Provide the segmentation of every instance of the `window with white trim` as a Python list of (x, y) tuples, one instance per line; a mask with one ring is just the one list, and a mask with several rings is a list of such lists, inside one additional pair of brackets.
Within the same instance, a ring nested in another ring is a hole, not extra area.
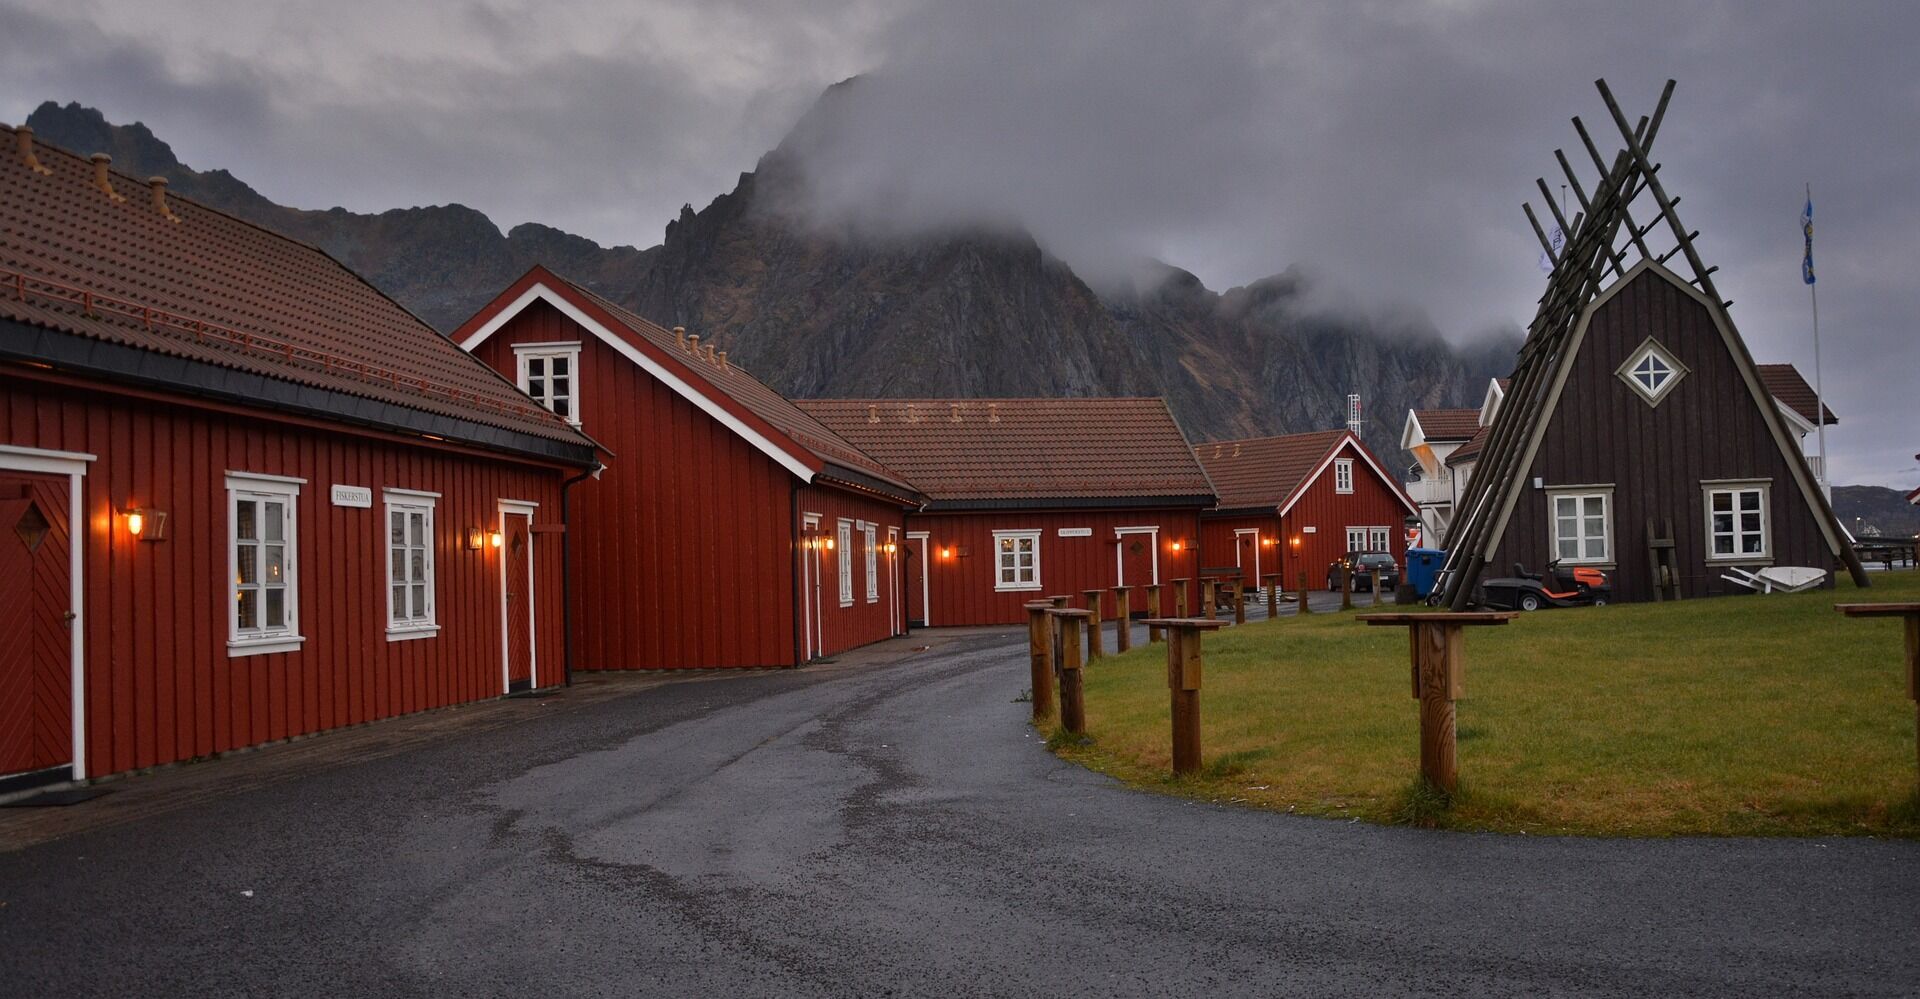
[(298, 630), (297, 542), (297, 499), (304, 480), (230, 472), (227, 476), (229, 523), (229, 654), (235, 656), (294, 651), (304, 642)]
[(1368, 528), (1364, 527), (1346, 527), (1346, 552), (1359, 552), (1367, 550)]
[(851, 542), (852, 534), (852, 522), (841, 518), (838, 522), (837, 537), (839, 600), (842, 607), (853, 604), (853, 568)]
[(1040, 546), (1041, 530), (1025, 531), (993, 531), (996, 556), (996, 591), (1037, 590), (1041, 588), (1040, 561)]
[(1648, 338), (1615, 373), (1650, 405), (1656, 405), (1673, 389), (1688, 370), (1654, 339)]
[(1767, 511), (1768, 503), (1768, 486), (1763, 482), (1708, 484), (1704, 486), (1709, 544), (1707, 558), (1718, 561), (1748, 561), (1767, 559), (1770, 554)]
[(1611, 561), (1611, 540), (1610, 493), (1604, 491), (1550, 492), (1553, 552), (1562, 563), (1606, 563)]
[(1368, 527), (1368, 542), (1366, 551), (1373, 552), (1391, 552), (1391, 527)]
[(865, 525), (863, 541), (865, 553), (866, 585), (866, 600), (870, 603), (877, 602), (879, 598), (877, 525), (869, 523)]
[(1338, 459), (1334, 462), (1335, 484), (1335, 493), (1340, 494), (1351, 494), (1354, 490), (1354, 464), (1352, 459)]
[(437, 494), (392, 489), (385, 491), (385, 535), (387, 573), (388, 635), (390, 640), (428, 637), (438, 632), (435, 613), (434, 516)]
[(518, 386), (536, 401), (575, 425), (580, 424), (578, 375), (580, 343), (524, 344), (514, 346), (518, 362)]

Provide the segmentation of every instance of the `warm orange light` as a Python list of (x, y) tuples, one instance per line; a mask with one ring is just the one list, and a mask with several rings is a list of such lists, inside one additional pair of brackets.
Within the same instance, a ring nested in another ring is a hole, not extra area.
[(1296, 536), (1291, 539), (1291, 546), (1296, 549), (1297, 549), (1301, 546), (1302, 540), (1299, 536)]
[(835, 541), (830, 538), (824, 541), (824, 546), (826, 550), (831, 551), (835, 549)]
[(941, 557), (944, 559), (950, 559), (953, 553), (951, 547), (941, 549)]
[(1277, 545), (1277, 539), (1270, 537), (1262, 538), (1262, 544), (1269, 547)]
[(897, 552), (897, 547), (895, 543), (889, 542), (883, 547), (887, 554), (893, 554)]
[(1182, 542), (1178, 540), (1173, 540), (1170, 545), (1170, 549), (1175, 552), (1178, 552), (1182, 550)]
[(137, 537), (141, 534), (145, 527), (145, 516), (143, 511), (139, 509), (134, 509), (127, 512), (127, 526), (131, 534)]
[(499, 548), (503, 546), (504, 540), (504, 534), (497, 530), (492, 532), (489, 537), (489, 544), (494, 548)]

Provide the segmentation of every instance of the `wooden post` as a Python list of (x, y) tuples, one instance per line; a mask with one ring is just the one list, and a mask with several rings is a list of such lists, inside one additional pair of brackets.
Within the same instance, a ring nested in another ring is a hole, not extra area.
[(1299, 590), (1298, 594), (1299, 614), (1303, 616), (1311, 613), (1309, 601), (1308, 576), (1304, 568), (1299, 575)]
[(1269, 619), (1278, 616), (1279, 574), (1266, 574), (1263, 578), (1265, 586), (1267, 610)]
[(1342, 600), (1341, 611), (1347, 611), (1353, 609), (1352, 594), (1352, 570), (1350, 565), (1343, 559), (1339, 572), (1340, 583), (1342, 594)]
[(1052, 608), (1065, 608), (1069, 606), (1071, 597), (1067, 595), (1056, 595), (1046, 598)]
[(1194, 774), (1202, 768), (1202, 757), (1200, 728), (1200, 694), (1202, 674), (1201, 634), (1226, 626), (1224, 621), (1192, 618), (1151, 619), (1149, 623), (1161, 625), (1167, 633), (1168, 658), (1167, 663), (1172, 729), (1172, 770), (1176, 776)]
[(1364, 614), (1357, 619), (1369, 625), (1393, 625), (1410, 627), (1411, 675), (1413, 695), (1420, 705), (1421, 772), (1428, 782), (1450, 795), (1457, 790), (1456, 702), (1463, 694), (1464, 676), (1462, 627), (1473, 625), (1503, 625), (1519, 614), (1512, 611), (1419, 614), (1396, 613)]
[(1069, 734), (1083, 734), (1085, 730), (1084, 702), (1082, 676), (1081, 636), (1083, 623), (1090, 624), (1091, 611), (1069, 608), (1052, 610), (1048, 612), (1055, 620), (1055, 626), (1061, 636), (1060, 653), (1060, 723)]
[(1188, 614), (1188, 602), (1189, 578), (1178, 578), (1173, 581), (1175, 598), (1174, 603), (1174, 618), (1186, 618)]
[(1381, 597), (1382, 583), (1381, 574), (1377, 569), (1372, 573), (1370, 586), (1371, 594), (1371, 605), (1375, 607), (1379, 606), (1381, 602)]
[(1218, 581), (1210, 576), (1202, 579), (1203, 616), (1209, 620), (1217, 618)]
[[(1896, 616), (1903, 618), (1904, 636), (1906, 695), (1915, 705), (1917, 730), (1920, 730), (1920, 603), (1883, 603), (1879, 604), (1835, 604), (1835, 609), (1850, 617), (1879, 617)], [(1916, 739), (1916, 762), (1920, 765), (1920, 739)]]
[[(1156, 584), (1145, 586), (1147, 611), (1149, 618), (1158, 618), (1161, 614), (1160, 586)], [(1160, 642), (1163, 638), (1162, 631), (1159, 627), (1150, 625), (1148, 628), (1150, 644)]]
[(1054, 624), (1048, 613), (1052, 605), (1048, 600), (1027, 602), (1023, 606), (1029, 613), (1032, 716), (1036, 722), (1053, 713), (1054, 690), (1053, 683), (1053, 634)]
[(1090, 661), (1101, 658), (1103, 641), (1102, 631), (1103, 623), (1102, 611), (1104, 591), (1098, 588), (1082, 591), (1087, 601), (1090, 618), (1088, 625), (1086, 660)]
[(1117, 618), (1116, 653), (1125, 653), (1131, 649), (1131, 586), (1120, 585), (1113, 588), (1116, 601)]
[(1240, 581), (1235, 581), (1232, 585), (1232, 594), (1234, 613), (1234, 622), (1237, 626), (1246, 624), (1245, 585)]

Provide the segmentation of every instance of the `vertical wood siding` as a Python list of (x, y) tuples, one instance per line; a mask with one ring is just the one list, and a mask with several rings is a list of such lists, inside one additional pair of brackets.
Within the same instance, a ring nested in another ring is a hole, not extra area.
[[(1531, 488), (1535, 476), (1546, 486), (1614, 483), (1611, 534), (1617, 567), (1609, 572), (1616, 600), (1650, 600), (1652, 589), (1646, 545), (1646, 519), (1673, 520), (1682, 592), (1689, 597), (1739, 591), (1719, 578), (1726, 567), (1707, 563), (1707, 528), (1701, 480), (1769, 478), (1771, 564), (1834, 567), (1812, 509), (1793, 478), (1706, 307), (1654, 272), (1644, 272), (1596, 311), (1503, 536), (1490, 561), (1487, 577), (1506, 576), (1516, 560), (1538, 572), (1552, 557), (1552, 528), (1546, 491)], [(1614, 373), (1651, 335), (1690, 371), (1652, 408)]]
[[(1023, 602), (1051, 595), (1072, 595), (1074, 606), (1084, 606), (1083, 589), (1113, 587), (1118, 581), (1116, 528), (1147, 526), (1159, 527), (1157, 558), (1163, 591), (1161, 612), (1172, 611), (1171, 580), (1196, 575), (1200, 528), (1197, 509), (1100, 510), (1072, 511), (924, 513), (910, 517), (910, 530), (929, 532), (929, 627), (1019, 623), (1026, 620)], [(1036, 591), (997, 591), (994, 530), (1041, 530), (1041, 588)], [(1091, 537), (1060, 537), (1060, 528), (1089, 528)], [(1118, 613), (1111, 593), (1103, 597), (1103, 614)], [(1187, 548), (1177, 553), (1170, 549), (1173, 540), (1187, 541)], [(1146, 609), (1143, 595), (1134, 596), (1132, 609)]]
[[(1282, 549), (1286, 539), (1280, 534), (1280, 519), (1270, 513), (1265, 515), (1231, 516), (1205, 516), (1201, 521), (1201, 561), (1208, 567), (1234, 566), (1238, 540), (1237, 530), (1256, 530), (1256, 547), (1259, 539), (1274, 538), (1280, 542), (1277, 546), (1260, 548), (1257, 573), (1254, 559), (1250, 554), (1242, 559), (1240, 579), (1249, 586), (1260, 586), (1258, 575), (1284, 572)], [(1290, 586), (1292, 577), (1283, 577)]]
[[(465, 549), (464, 528), (493, 526), (499, 498), (539, 503), (535, 524), (558, 523), (560, 470), (280, 423), (267, 415), (239, 415), (13, 379), (0, 400), (0, 443), (97, 454), (83, 482), (85, 522), (72, 530), (85, 546), (86, 731), (89, 775), (99, 775), (175, 761), (362, 722), (501, 694), (498, 551)], [(297, 652), (228, 657), (228, 517), (225, 476), (229, 470), (305, 478), (297, 503), (296, 571), (299, 627), (307, 642)], [(380, 492), (386, 486), (438, 492), (434, 531), (437, 636), (409, 641), (387, 642), (384, 514)], [(559, 681), (561, 673), (559, 534), (542, 534), (534, 552), (539, 606), (536, 646), (542, 686)], [(134, 505), (168, 511), (165, 542), (138, 542), (115, 513)], [(335, 483), (370, 487), (375, 495), (372, 509), (334, 507), (328, 496)]]
[[(877, 600), (868, 602), (864, 537), (856, 525), (852, 533), (853, 603), (843, 608), (838, 601), (838, 550), (811, 552), (819, 571), (822, 633), (820, 655), (830, 655), (899, 634), (905, 631), (904, 511), (895, 505), (835, 488), (810, 485), (799, 489), (798, 502), (801, 514), (819, 513), (822, 535), (835, 538), (839, 519), (876, 524), (876, 553)], [(890, 558), (884, 551), (890, 527), (897, 533), (900, 551)], [(808, 553), (796, 546), (797, 557), (810, 557)]]
[[(1346, 527), (1386, 527), (1389, 531), (1389, 547), (1397, 563), (1405, 567), (1405, 521), (1410, 511), (1350, 447), (1341, 454), (1355, 458), (1354, 490), (1350, 495), (1335, 492), (1335, 475), (1331, 464), (1316, 478), (1282, 520), (1282, 539), (1288, 550), (1285, 577), (1290, 585), (1296, 585), (1300, 571), (1306, 571), (1310, 587), (1325, 587), (1328, 566), (1346, 552)], [(1297, 558), (1290, 542), (1297, 535), (1302, 541)], [(1304, 530), (1309, 526), (1317, 528), (1312, 534)]]

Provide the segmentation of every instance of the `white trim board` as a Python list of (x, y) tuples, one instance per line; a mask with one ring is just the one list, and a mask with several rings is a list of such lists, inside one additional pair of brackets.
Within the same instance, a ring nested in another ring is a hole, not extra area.
[(1375, 461), (1367, 449), (1356, 446), (1356, 439), (1349, 432), (1337, 445), (1330, 449), (1321, 462), (1296, 488), (1294, 492), (1278, 510), (1275, 515), (1284, 517), (1300, 500), (1343, 450), (1350, 449), (1359, 456), (1410, 514), (1418, 516), (1420, 511), (1417, 505), (1412, 503), (1396, 480), (1390, 477)]
[(0, 469), (34, 474), (65, 475), (68, 480), (68, 531), (70, 590), (70, 611), (75, 615), (70, 625), (70, 702), (72, 745), (71, 778), (76, 781), (86, 779), (85, 730), (85, 635), (87, 620), (84, 608), (84, 542), (88, 526), (84, 516), (83, 485), (88, 466), (97, 456), (85, 453), (0, 445)]
[(690, 402), (780, 464), (804, 483), (813, 482), (814, 472), (802, 461), (747, 425), (712, 399), (610, 330), (548, 286), (545, 282), (536, 282), (512, 303), (498, 312), (459, 345), (469, 353), (535, 301), (544, 301)]

